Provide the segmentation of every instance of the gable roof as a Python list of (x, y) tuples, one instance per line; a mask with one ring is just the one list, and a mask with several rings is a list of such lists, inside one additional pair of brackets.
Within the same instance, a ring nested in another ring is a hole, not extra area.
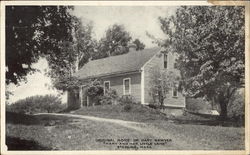
[(127, 53), (122, 55), (112, 56), (106, 58), (94, 60), (90, 61), (82, 67), (79, 71), (74, 74), (74, 76), (80, 79), (94, 78), (103, 76), (115, 74), (124, 73), (135, 71), (139, 71), (144, 64), (158, 52), (160, 51), (160, 47), (155, 47), (153, 48), (146, 49), (139, 51), (131, 51)]

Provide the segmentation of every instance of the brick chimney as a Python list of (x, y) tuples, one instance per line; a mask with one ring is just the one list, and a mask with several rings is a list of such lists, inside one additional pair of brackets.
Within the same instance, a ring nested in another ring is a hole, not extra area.
[(136, 45), (132, 43), (130, 43), (128, 44), (129, 50), (129, 52), (134, 51), (136, 51)]

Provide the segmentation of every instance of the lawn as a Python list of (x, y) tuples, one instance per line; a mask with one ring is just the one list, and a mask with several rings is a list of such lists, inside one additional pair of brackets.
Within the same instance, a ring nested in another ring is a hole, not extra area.
[[(47, 115), (23, 115), (12, 113), (7, 113), (7, 123), (6, 127), (7, 137), (7, 145), (10, 150), (96, 150), (114, 150), (127, 149), (111, 143), (120, 139), (141, 139), (139, 140), (147, 139), (151, 140), (164, 139), (170, 139), (171, 141), (162, 145), (156, 145), (136, 148), (134, 147), (128, 148), (130, 149), (183, 150), (209, 150), (213, 149), (222, 150), (244, 150), (244, 127), (224, 126), (218, 123), (210, 123), (217, 121), (199, 116), (188, 115), (177, 118), (170, 117), (154, 109), (140, 105), (132, 105), (130, 110), (124, 110), (124, 106), (120, 105), (106, 105), (104, 106), (85, 107), (69, 113), (72, 115), (85, 116), (89, 116), (100, 119), (100, 121), (96, 121), (88, 119), (84, 119), (76, 117), (72, 117)], [(103, 139), (112, 140), (108, 143), (103, 143)], [(118, 123), (113, 120), (124, 120)], [(109, 120), (108, 122), (101, 120)]]
[(93, 116), (105, 118), (112, 118), (119, 119), (127, 121), (146, 122), (151, 122), (157, 120), (167, 120), (168, 118), (169, 117), (162, 113), (158, 113), (160, 112), (156, 110), (140, 104), (131, 104), (131, 109), (128, 111), (127, 112), (124, 108), (125, 105), (108, 105), (89, 107), (85, 107), (78, 110), (72, 112), (72, 113), (77, 114)]

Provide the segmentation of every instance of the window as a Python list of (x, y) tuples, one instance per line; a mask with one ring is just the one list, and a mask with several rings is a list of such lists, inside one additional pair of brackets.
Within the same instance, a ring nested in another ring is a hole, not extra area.
[(174, 63), (174, 68), (177, 69), (177, 64), (176, 59)]
[(172, 96), (174, 97), (178, 97), (178, 92), (177, 87), (173, 87), (172, 90)]
[(168, 61), (167, 62), (168, 57), (167, 54), (164, 54), (164, 68), (167, 68), (168, 63), (167, 65)]
[(105, 95), (106, 91), (110, 89), (110, 81), (104, 81), (104, 93)]
[(125, 78), (127, 79), (123, 79), (123, 94), (125, 95), (129, 95), (131, 92), (131, 88), (130, 84), (131, 86), (130, 79), (131, 78)]

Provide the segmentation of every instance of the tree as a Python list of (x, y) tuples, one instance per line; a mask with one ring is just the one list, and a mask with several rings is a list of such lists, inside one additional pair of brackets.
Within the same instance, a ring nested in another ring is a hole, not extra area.
[(6, 84), (12, 83), (17, 84), (22, 80), (25, 80), (26, 75), (35, 71), (31, 66), (31, 64), (36, 63), (40, 56), (48, 55), (59, 56), (60, 54), (60, 50), (58, 44), (64, 41), (72, 41), (73, 17), (75, 17), (68, 12), (73, 9), (73, 7), (67, 6), (7, 6), (6, 9)]
[(73, 37), (72, 41), (67, 41), (61, 42), (58, 46), (60, 51), (60, 55), (52, 54), (47, 56), (48, 64), (49, 62), (50, 70), (48, 71), (48, 75), (52, 78), (53, 85), (58, 89), (63, 90), (71, 89), (72, 87), (72, 83), (76, 83), (76, 80), (72, 77), (75, 72), (78, 71), (78, 68), (83, 66), (89, 59), (96, 47), (95, 40), (92, 39), (92, 30), (93, 26), (89, 23), (84, 24), (78, 18), (74, 18), (74, 21), (72, 37)]
[(19, 100), (12, 104), (6, 106), (7, 110), (8, 111), (18, 113), (23, 113), (28, 114), (46, 112), (50, 113), (53, 112), (58, 112), (64, 109), (65, 107), (66, 106), (61, 103), (61, 98), (57, 96), (51, 95), (38, 95), (34, 96), (31, 96), (24, 99)]
[(178, 86), (178, 82), (179, 78), (174, 72), (166, 70), (159, 70), (161, 69), (156, 67), (150, 70), (150, 78), (149, 82), (150, 88), (150, 93), (154, 100), (158, 100), (158, 103), (159, 101), (161, 107), (163, 107), (164, 103), (165, 98), (166, 100), (167, 95), (172, 88), (175, 87), (177, 88)]
[(141, 50), (143, 50), (145, 48), (145, 44), (142, 43), (139, 39), (135, 39), (133, 42), (136, 46), (136, 51)]
[(126, 31), (123, 25), (119, 25), (115, 24), (107, 30), (106, 33), (105, 37), (101, 38), (97, 46), (97, 51), (92, 54), (92, 59), (97, 59), (104, 58), (110, 56), (118, 55), (123, 54), (129, 52), (128, 44), (132, 38), (131, 38), (130, 34)]
[(75, 49), (77, 52), (76, 66), (76, 70), (81, 67), (86, 63), (87, 63), (92, 53), (96, 51), (97, 43), (97, 42), (92, 36), (93, 25), (92, 22), (89, 22), (83, 23), (79, 20), (78, 19), (78, 23), (75, 27), (74, 38), (75, 38), (74, 43)]
[(244, 13), (244, 7), (238, 6), (185, 6), (177, 9), (176, 14), (170, 17), (164, 18), (160, 17), (161, 28), (166, 35), (166, 38), (162, 46), (170, 51), (177, 52), (180, 56), (178, 60), (178, 67), (181, 71), (181, 75), (183, 79), (183, 87), (189, 96), (196, 97), (206, 97), (208, 100), (220, 105), (221, 112), (220, 113), (221, 119), (225, 119), (227, 116), (227, 106), (236, 89), (244, 85), (244, 52), (245, 44)]

